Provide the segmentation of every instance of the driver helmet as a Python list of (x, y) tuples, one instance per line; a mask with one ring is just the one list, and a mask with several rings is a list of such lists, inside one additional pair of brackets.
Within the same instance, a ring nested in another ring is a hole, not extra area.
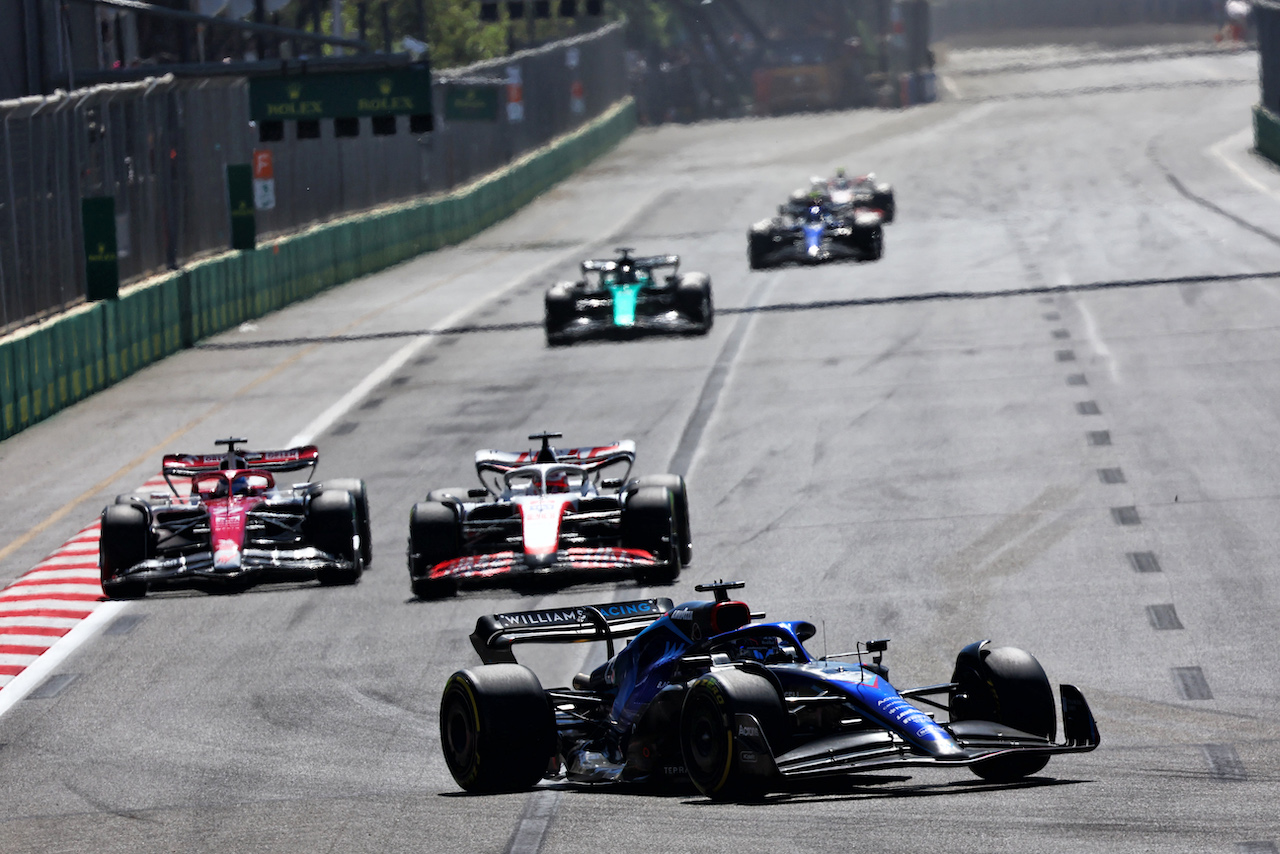
[(566, 472), (560, 470), (549, 473), (545, 483), (547, 494), (562, 493), (566, 493), (570, 491), (570, 483)]
[(231, 494), (238, 496), (247, 495), (250, 490), (249, 479), (245, 474), (240, 474), (233, 478), (231, 486)]

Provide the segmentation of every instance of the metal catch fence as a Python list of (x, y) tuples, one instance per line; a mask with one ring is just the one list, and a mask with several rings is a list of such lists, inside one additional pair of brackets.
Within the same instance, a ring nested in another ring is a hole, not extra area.
[[(463, 68), (440, 70), (433, 75), (434, 132), (421, 135), (408, 132), (406, 117), (400, 117), (395, 135), (374, 136), (369, 118), (361, 118), (358, 136), (337, 138), (332, 121), (322, 122), (318, 139), (298, 139), (290, 131), (281, 142), (261, 142), (249, 118), (249, 88), (246, 78), (175, 79), (171, 76), (0, 103), (0, 334), (83, 300), (86, 293), (79, 200), (95, 196), (114, 196), (121, 281), (144, 277), (230, 245), (230, 223), (225, 176), (227, 164), (249, 164), (254, 148), (273, 151), (276, 205), (257, 215), (258, 234), (287, 233), (346, 214), (449, 190), (496, 168), (599, 115), (628, 93), (622, 25), (616, 23), (582, 36)], [(502, 89), (497, 121), (450, 121), (445, 110), (445, 91), (452, 80), (520, 83)], [(518, 109), (507, 102), (519, 95)]]

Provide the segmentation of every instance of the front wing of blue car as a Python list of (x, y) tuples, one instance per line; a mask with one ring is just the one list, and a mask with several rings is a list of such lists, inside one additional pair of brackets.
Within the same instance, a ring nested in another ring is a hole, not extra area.
[(1059, 742), (987, 721), (959, 721), (943, 725), (959, 746), (959, 751), (943, 756), (927, 754), (889, 730), (873, 729), (822, 737), (775, 757), (749, 715), (741, 715), (736, 728), (745, 749), (761, 752), (783, 777), (802, 778), (913, 766), (965, 766), (1016, 753), (1046, 755), (1091, 751), (1099, 745), (1100, 739), (1095, 720), (1081, 692), (1072, 685), (1060, 685), (1065, 738)]

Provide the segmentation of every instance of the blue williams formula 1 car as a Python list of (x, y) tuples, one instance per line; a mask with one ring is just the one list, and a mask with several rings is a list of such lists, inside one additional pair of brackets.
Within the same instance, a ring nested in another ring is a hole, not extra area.
[(697, 272), (679, 274), (679, 255), (632, 257), (630, 248), (618, 248), (619, 258), (584, 261), (581, 266), (582, 278), (575, 282), (561, 282), (551, 287), (545, 295), (545, 330), (549, 345), (560, 345), (591, 337), (627, 338), (649, 333), (665, 332), (703, 335), (711, 329), (714, 317), (710, 276)]
[(778, 216), (752, 224), (748, 234), (748, 262), (753, 270), (789, 263), (814, 264), (837, 260), (875, 261), (883, 256), (883, 215), (881, 211), (847, 205), (835, 206), (828, 196), (808, 196), (798, 191), (785, 205), (779, 206)]
[[(456, 672), (446, 683), (439, 714), (443, 755), (457, 783), (472, 793), (528, 789), (544, 777), (587, 783), (630, 782), (677, 786), (689, 782), (714, 799), (752, 799), (804, 779), (910, 766), (966, 767), (990, 782), (1016, 781), (1043, 769), (1052, 754), (1093, 750), (1100, 741), (1095, 721), (1080, 690), (1060, 685), (1065, 740), (1058, 742), (1054, 694), (1041, 666), (1028, 652), (976, 642), (959, 651), (950, 682), (901, 691), (890, 684), (882, 658), (887, 639), (859, 644), (856, 652), (815, 658), (802, 645), (816, 629), (805, 621), (767, 622), (727, 594), (743, 584), (719, 582), (694, 589), (714, 592), (715, 599), (674, 605), (668, 598), (483, 616), (470, 639), (485, 665)], [(512, 646), (525, 642), (557, 643), (595, 640), (608, 644), (608, 660), (589, 674), (578, 674), (571, 687), (544, 689), (534, 672), (516, 663)], [(628, 646), (615, 653), (614, 640), (635, 636)]]

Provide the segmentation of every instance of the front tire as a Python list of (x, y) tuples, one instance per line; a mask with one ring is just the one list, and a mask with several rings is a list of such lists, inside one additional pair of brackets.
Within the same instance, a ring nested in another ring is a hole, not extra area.
[(769, 266), (766, 260), (766, 255), (772, 243), (771, 235), (764, 233), (750, 232), (748, 236), (748, 260), (750, 269), (755, 270), (764, 269)]
[(575, 317), (576, 303), (572, 283), (560, 283), (548, 290), (544, 299), (544, 322), (546, 338), (549, 346), (559, 346), (570, 342), (563, 330), (571, 324)]
[(661, 486), (645, 486), (630, 494), (622, 511), (621, 538), (623, 547), (650, 552), (661, 564), (637, 573), (637, 581), (643, 585), (664, 585), (673, 583), (679, 576), (681, 564), (675, 497), (671, 490)]
[(362, 575), (362, 562), (358, 545), (359, 533), (356, 499), (350, 492), (331, 488), (310, 499), (305, 525), (308, 537), (314, 547), (345, 562), (346, 566), (328, 566), (317, 571), (317, 580), (324, 586), (348, 585), (356, 583)]
[(686, 482), (682, 476), (671, 474), (642, 475), (629, 483), (627, 492), (632, 492), (644, 487), (664, 487), (672, 492), (675, 503), (675, 511), (676, 533), (682, 567), (690, 565), (693, 557), (691, 530), (689, 520), (689, 509)]
[(700, 792), (715, 800), (750, 800), (764, 797), (777, 779), (772, 757), (782, 751), (786, 738), (786, 714), (781, 697), (771, 681), (763, 675), (736, 670), (726, 670), (704, 676), (695, 682), (686, 696), (681, 713), (680, 741), (686, 769), (691, 780)]
[(457, 581), (452, 577), (430, 578), (432, 567), (461, 555), (459, 520), (452, 505), (434, 501), (418, 503), (411, 510), (408, 556), (408, 562), (412, 593), (420, 599), (429, 600), (447, 598), (457, 594)]
[(883, 219), (885, 223), (892, 223), (896, 215), (896, 204), (893, 189), (879, 189), (874, 192), (873, 197), (872, 205), (883, 212)]
[(439, 719), (441, 745), (445, 760), (454, 779), (466, 791), (478, 793), (513, 792), (530, 789), (543, 777), (555, 752), (556, 734), (552, 707), (536, 675), (529, 669), (517, 664), (494, 664), (456, 672), (448, 681), (442, 696)]
[[(958, 656), (951, 680), (956, 686), (950, 696), (951, 719), (992, 721), (1052, 741), (1057, 735), (1056, 709), (1052, 687), (1041, 665), (1032, 655), (1020, 649), (1009, 647), (991, 647), (984, 642), (964, 648)], [(1012, 782), (1038, 772), (1048, 763), (1049, 755), (1013, 754), (975, 763), (970, 769), (979, 777), (994, 782)]]
[(100, 577), (104, 593), (111, 599), (134, 599), (144, 597), (147, 591), (146, 583), (119, 577), (123, 573), (150, 557), (150, 521), (144, 508), (132, 503), (114, 503), (103, 510), (101, 523), (99, 549)]
[(714, 309), (710, 277), (702, 273), (692, 273), (681, 276), (677, 287), (676, 300), (680, 311), (698, 326), (699, 334), (706, 334), (712, 327), (714, 320)]
[(368, 506), (367, 489), (364, 479), (346, 478), (325, 481), (321, 486), (321, 490), (334, 490), (345, 491), (351, 494), (355, 500), (358, 530), (360, 538), (360, 552), (363, 568), (367, 569), (371, 564), (372, 556), (372, 540)]

